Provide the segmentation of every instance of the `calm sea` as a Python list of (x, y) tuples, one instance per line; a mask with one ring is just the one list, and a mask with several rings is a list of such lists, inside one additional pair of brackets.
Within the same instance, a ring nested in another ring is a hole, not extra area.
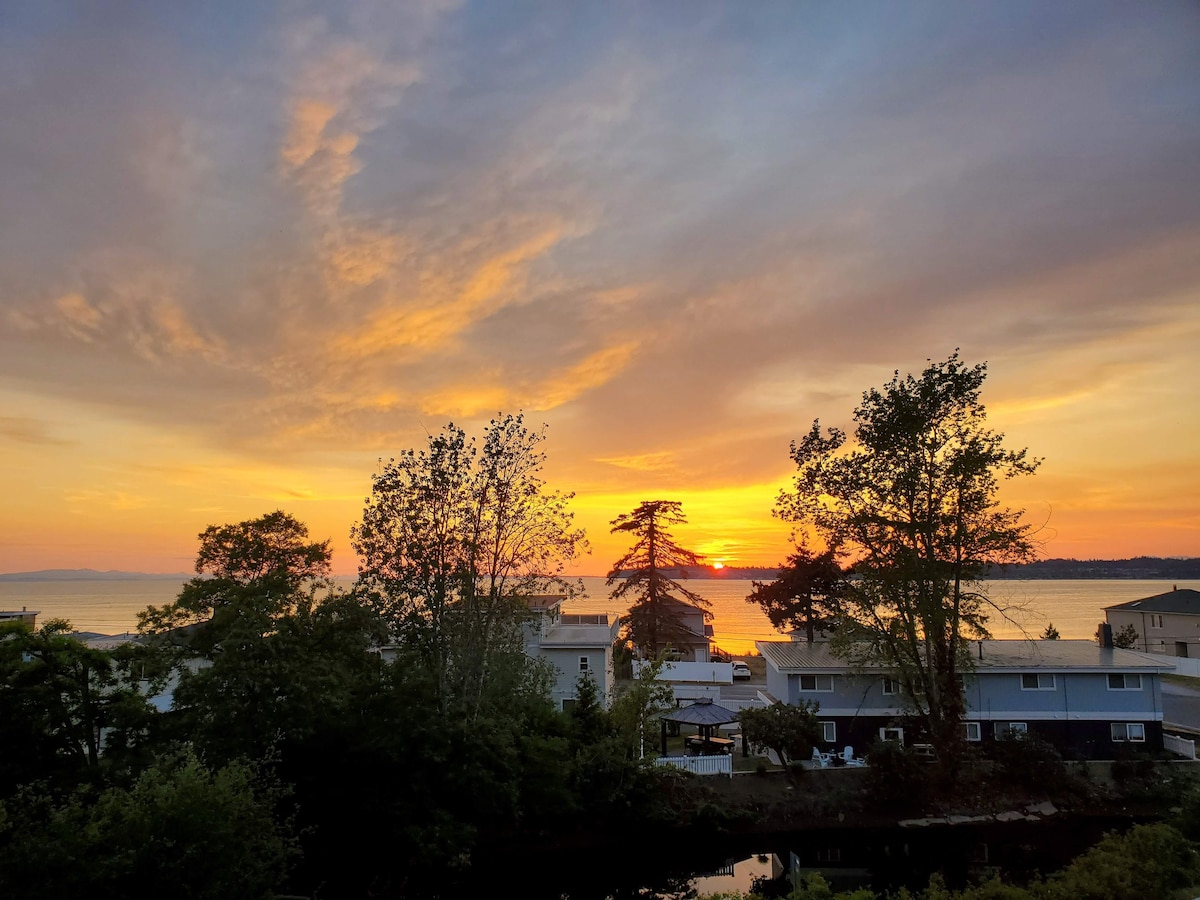
[[(1018, 638), (1026, 635), (1035, 637), (1052, 621), (1063, 638), (1092, 638), (1106, 606), (1138, 599), (1171, 590), (1173, 582), (1158, 580), (1001, 580), (987, 582), (990, 598), (999, 606), (1007, 609), (1009, 621), (994, 613), (989, 626), (997, 638)], [(39, 622), (54, 616), (68, 619), (77, 630), (114, 635), (136, 629), (136, 613), (149, 605), (165, 604), (175, 598), (183, 582), (174, 580), (132, 581), (86, 581), (0, 582), (0, 610), (18, 610), (23, 607), (40, 612)], [(754, 640), (780, 638), (758, 607), (745, 601), (752, 587), (749, 580), (690, 580), (685, 585), (711, 603), (716, 644), (734, 654), (751, 652)], [(570, 603), (567, 611), (623, 613), (627, 610), (610, 599), (603, 578), (582, 578), (586, 596)], [(1200, 590), (1200, 581), (1177, 581), (1176, 587)], [(354, 578), (348, 576), (336, 579), (341, 586), (350, 587)]]

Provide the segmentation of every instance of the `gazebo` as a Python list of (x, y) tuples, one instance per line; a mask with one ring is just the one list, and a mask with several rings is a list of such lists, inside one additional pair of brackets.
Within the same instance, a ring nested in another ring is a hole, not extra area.
[(689, 739), (686, 745), (689, 750), (696, 750), (703, 755), (732, 752), (733, 740), (714, 737), (713, 732), (720, 725), (738, 721), (738, 712), (713, 703), (711, 699), (700, 699), (690, 705), (659, 716), (661, 723), (661, 751), (664, 757), (667, 753), (667, 722), (697, 726), (699, 730), (699, 738)]

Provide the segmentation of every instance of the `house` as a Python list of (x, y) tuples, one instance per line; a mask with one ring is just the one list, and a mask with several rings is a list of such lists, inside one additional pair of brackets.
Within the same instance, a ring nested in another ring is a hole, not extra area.
[(1185, 658), (1200, 657), (1200, 591), (1187, 589), (1171, 591), (1105, 608), (1106, 620), (1115, 635), (1130, 626), (1138, 633), (1136, 648), (1145, 652)]
[(559, 595), (540, 595), (527, 598), (529, 614), (523, 626), (525, 651), (528, 656), (544, 659), (551, 664), (555, 673), (551, 696), (556, 708), (567, 710), (576, 701), (578, 680), (581, 675), (589, 677), (595, 682), (605, 706), (612, 700), (615, 683), (613, 660), (613, 646), (618, 636), (619, 620), (605, 613), (581, 614), (563, 613), (561, 607), (566, 597)]
[(657, 602), (662, 610), (664, 617), (670, 617), (673, 635), (667, 657), (672, 661), (683, 662), (707, 663), (712, 660), (713, 626), (706, 621), (707, 615), (704, 609), (682, 600), (669, 596), (660, 598)]
[(40, 611), (27, 611), (27, 607), (22, 607), (21, 611), (0, 611), (0, 624), (4, 624), (12, 622), (23, 622), (27, 624), (32, 628), (36, 627), (36, 619)]
[[(1163, 749), (1161, 675), (1173, 670), (1171, 663), (1145, 654), (1078, 640), (989, 640), (972, 643), (972, 668), (962, 676), (966, 706), (964, 737), (971, 743), (984, 744), (1013, 733), (1034, 735), (1092, 758), (1110, 758), (1125, 749), (1156, 750)], [(759, 641), (756, 645), (767, 663), (767, 698), (797, 704), (807, 700), (817, 704), (826, 747), (850, 745), (860, 752), (877, 740), (897, 740), (906, 745), (922, 741), (920, 722), (908, 710), (900, 687), (886, 666), (854, 666), (832, 652), (828, 643)]]

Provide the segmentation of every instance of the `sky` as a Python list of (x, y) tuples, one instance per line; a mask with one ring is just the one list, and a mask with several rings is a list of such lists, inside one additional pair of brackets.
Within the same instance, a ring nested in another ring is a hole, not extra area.
[(813, 423), (846, 427), (863, 391), (952, 354), (989, 365), (983, 397), (992, 427), (1045, 461), (1037, 476), (1005, 484), (1001, 501), (1025, 509), (1046, 557), (1200, 556), (1200, 6), (1192, 2), (580, 2), (73, 2), (4, 0), (0, 27), (0, 572), (82, 567), (167, 572), (190, 570), (202, 529), (285, 509), (332, 543), (337, 572), (355, 571), (349, 535), (380, 462), (453, 422), (475, 432), (500, 411), (546, 426), (547, 485), (568, 492), (593, 548), (574, 573), (602, 575), (627, 547), (608, 523), (646, 499), (679, 499), (690, 522), (675, 531), (680, 543), (728, 565), (776, 565), (788, 552), (789, 526), (771, 514), (794, 469), (787, 450)]

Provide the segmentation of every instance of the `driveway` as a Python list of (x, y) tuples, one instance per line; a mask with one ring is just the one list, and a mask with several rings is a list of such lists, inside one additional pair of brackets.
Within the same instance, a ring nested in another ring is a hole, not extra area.
[(1194, 679), (1195, 685), (1163, 680), (1161, 684), (1164, 725), (1172, 725), (1195, 731), (1200, 732), (1200, 679)]

